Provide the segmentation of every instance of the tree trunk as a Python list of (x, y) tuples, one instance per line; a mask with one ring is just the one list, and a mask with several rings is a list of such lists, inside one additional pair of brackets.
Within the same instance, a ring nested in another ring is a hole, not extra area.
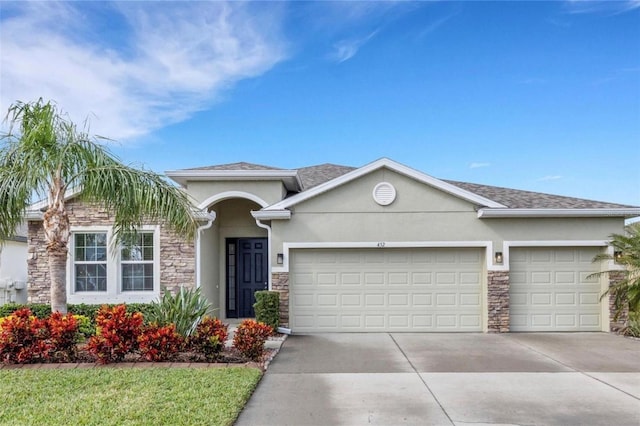
[(43, 226), (47, 243), (47, 248), (50, 280), (51, 308), (52, 312), (57, 311), (63, 313), (67, 313), (66, 280), (66, 268), (68, 252), (68, 243), (70, 231), (69, 221), (64, 202), (64, 187), (60, 178), (56, 177), (50, 191), (49, 207), (44, 214), (43, 222)]
[(53, 251), (52, 249), (48, 254), (49, 274), (51, 283), (50, 285), (51, 307), (52, 312), (58, 311), (66, 315), (67, 311), (66, 273), (67, 259), (67, 250)]

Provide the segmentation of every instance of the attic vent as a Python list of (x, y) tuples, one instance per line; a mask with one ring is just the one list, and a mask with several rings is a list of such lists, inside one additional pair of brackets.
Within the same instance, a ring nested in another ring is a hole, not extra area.
[(390, 205), (395, 200), (396, 196), (396, 191), (393, 185), (387, 182), (381, 182), (374, 187), (373, 192), (373, 197), (376, 203), (380, 205), (385, 206)]

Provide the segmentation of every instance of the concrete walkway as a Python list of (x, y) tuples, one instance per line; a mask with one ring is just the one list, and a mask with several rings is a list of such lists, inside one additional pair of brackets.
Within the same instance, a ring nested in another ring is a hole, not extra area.
[(430, 425), (640, 425), (640, 341), (603, 333), (507, 334), (334, 334), (288, 337), (235, 425)]

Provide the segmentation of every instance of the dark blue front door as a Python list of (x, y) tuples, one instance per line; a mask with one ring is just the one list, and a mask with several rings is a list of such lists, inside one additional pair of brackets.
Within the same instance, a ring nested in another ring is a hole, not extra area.
[(268, 267), (267, 263), (268, 251), (266, 238), (242, 238), (233, 240), (227, 240), (227, 316), (231, 318), (246, 318), (255, 316), (253, 306), (255, 302), (254, 292), (268, 289)]

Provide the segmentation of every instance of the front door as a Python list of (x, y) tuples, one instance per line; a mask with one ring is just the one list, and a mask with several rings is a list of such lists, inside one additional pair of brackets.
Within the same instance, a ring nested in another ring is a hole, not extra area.
[(227, 318), (246, 318), (255, 316), (253, 306), (255, 302), (254, 292), (268, 289), (268, 251), (266, 238), (240, 238), (240, 239), (227, 239)]

